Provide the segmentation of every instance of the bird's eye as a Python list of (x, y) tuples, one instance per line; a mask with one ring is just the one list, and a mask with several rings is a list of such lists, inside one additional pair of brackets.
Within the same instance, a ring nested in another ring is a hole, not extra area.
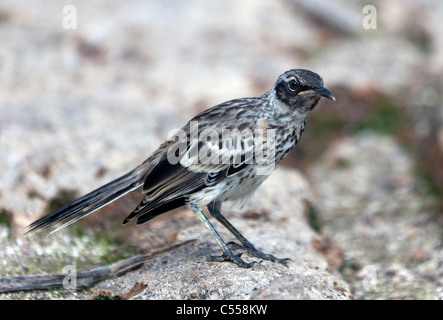
[(297, 91), (298, 87), (298, 84), (296, 80), (293, 79), (288, 82), (288, 86), (289, 90), (293, 91)]

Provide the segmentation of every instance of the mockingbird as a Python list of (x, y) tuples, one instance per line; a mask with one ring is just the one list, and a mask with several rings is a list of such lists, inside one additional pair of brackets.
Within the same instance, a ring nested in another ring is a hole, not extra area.
[[(231, 261), (242, 267), (250, 267), (254, 262), (246, 262), (241, 258), (241, 254), (234, 254), (228, 244), (240, 248), (261, 259), (285, 263), (290, 259), (281, 259), (256, 249), (221, 213), (222, 202), (239, 200), (251, 194), (272, 172), (280, 162), (299, 140), (305, 128), (307, 116), (314, 108), (322, 97), (335, 100), (334, 95), (324, 87), (322, 78), (312, 71), (301, 69), (292, 69), (280, 75), (271, 90), (259, 97), (236, 99), (222, 103), (206, 110), (195, 116), (182, 128), (169, 136), (167, 140), (145, 161), (130, 172), (33, 222), (29, 227), (29, 233), (42, 229), (51, 229), (50, 234), (67, 226), (132, 191), (140, 188), (144, 195), (143, 200), (123, 222), (124, 225), (133, 220), (140, 225), (161, 214), (188, 204), (192, 210), (208, 229), (222, 249), (222, 254), (218, 256), (205, 255), (209, 261)], [(241, 243), (230, 243), (226, 244), (201, 210), (205, 205), (209, 209), (210, 214), (229, 230)]]

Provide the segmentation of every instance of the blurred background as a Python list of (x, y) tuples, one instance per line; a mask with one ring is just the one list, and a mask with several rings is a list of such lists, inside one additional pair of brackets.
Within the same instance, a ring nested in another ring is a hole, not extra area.
[[(0, 241), (4, 249), (1, 253), (0, 276), (22, 274), (32, 270), (36, 260), (22, 263), (27, 251), (52, 254), (51, 247), (33, 248), (22, 235), (28, 224), (45, 213), (130, 170), (146, 158), (165, 138), (168, 131), (182, 126), (187, 119), (206, 108), (233, 98), (261, 95), (270, 89), (279, 75), (288, 69), (305, 68), (319, 73), (338, 100), (334, 103), (323, 102), (312, 113), (302, 140), (282, 164), (300, 170), (309, 180), (314, 196), (308, 205), (307, 214), (310, 225), (324, 237), (326, 245), (320, 249), (351, 286), (356, 299), (443, 298), (443, 252), (442, 233), (443, 211), (443, 116), (442, 99), (443, 69), (443, 2), (429, 0), (377, 1), (324, 0), (232, 1), (227, 0), (149, 1), (145, 0), (117, 1), (1, 0), (0, 8)], [(117, 257), (134, 252), (137, 241), (122, 246), (129, 237), (118, 234), (111, 239), (93, 233), (105, 252), (115, 248)], [(79, 256), (87, 254), (89, 240), (76, 240)], [(365, 284), (366, 274), (374, 270), (378, 281)], [(89, 220), (100, 226), (109, 222), (100, 215)], [(112, 228), (119, 225), (123, 216), (120, 210)], [(67, 253), (58, 247), (59, 258)], [(67, 243), (74, 240), (59, 238)]]

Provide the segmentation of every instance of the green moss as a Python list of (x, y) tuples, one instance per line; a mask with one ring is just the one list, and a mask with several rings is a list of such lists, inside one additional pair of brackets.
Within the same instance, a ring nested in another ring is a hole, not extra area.
[(8, 228), (10, 227), (10, 215), (7, 210), (3, 209), (0, 209), (0, 224)]
[(122, 297), (120, 296), (113, 296), (113, 297), (102, 295), (101, 294), (97, 296), (93, 299), (96, 300), (122, 300)]
[[(75, 230), (71, 230), (71, 235), (68, 235), (69, 231), (65, 230), (50, 237), (38, 238), (32, 238), (28, 246), (26, 254), (20, 250), (21, 246), (16, 243), (14, 239), (7, 240), (7, 244), (10, 249), (2, 255), (2, 259), (7, 261), (6, 268), (2, 268), (0, 276), (14, 276), (38, 274), (58, 274), (66, 271), (65, 267), (69, 267), (77, 272), (86, 271), (114, 263), (133, 256), (139, 253), (137, 247), (129, 245), (121, 241), (117, 241), (111, 236), (103, 232), (96, 233), (92, 234), (84, 231), (82, 236), (76, 236)], [(60, 298), (71, 296), (73, 293), (61, 288), (55, 288), (50, 290), (7, 293), (0, 296), (9, 299), (24, 299), (35, 298), (39, 299)], [(122, 298), (115, 295), (115, 297), (102, 297), (101, 300), (117, 300)], [(86, 288), (78, 291), (85, 292), (90, 289)]]
[(317, 138), (331, 133), (340, 131), (341, 130), (345, 127), (346, 123), (344, 120), (331, 118), (325, 119), (327, 118), (316, 118), (314, 124), (309, 126), (309, 133), (313, 138)]
[(415, 171), (416, 175), (416, 176), (420, 182), (425, 194), (433, 198), (434, 199), (441, 199), (443, 195), (443, 190), (442, 190), (433, 182), (432, 177), (432, 173), (430, 169), (424, 166), (418, 166)]
[(388, 98), (382, 97), (374, 103), (374, 104), (369, 110), (369, 112), (363, 122), (356, 124), (356, 131), (360, 131), (370, 129), (380, 133), (389, 135), (393, 135), (397, 134), (399, 130), (401, 125), (404, 121), (403, 116), (400, 111)]
[(48, 212), (51, 212), (73, 201), (77, 199), (78, 195), (76, 191), (73, 190), (63, 189), (59, 191), (57, 195), (48, 202)]
[(353, 274), (357, 272), (361, 269), (359, 265), (357, 263), (351, 262), (344, 262), (343, 264), (339, 266), (338, 271), (343, 274), (346, 275)]
[(99, 233), (94, 236), (93, 242), (99, 244), (102, 248), (106, 248), (101, 256), (100, 259), (104, 264), (110, 264), (130, 257), (140, 253), (137, 247), (129, 245), (121, 241), (116, 240), (109, 236), (105, 233)]
[(319, 233), (320, 233), (321, 229), (320, 221), (319, 220), (319, 216), (316, 209), (315, 210), (314, 206), (308, 204), (307, 215), (308, 223), (311, 228), (315, 231)]

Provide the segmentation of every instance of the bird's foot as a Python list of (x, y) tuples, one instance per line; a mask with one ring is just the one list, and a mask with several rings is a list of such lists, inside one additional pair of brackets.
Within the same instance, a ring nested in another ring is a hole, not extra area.
[(241, 257), (242, 253), (237, 254), (233, 254), (230, 250), (229, 252), (225, 252), (221, 255), (217, 256), (213, 256), (207, 253), (200, 253), (198, 254), (206, 257), (208, 261), (215, 262), (229, 261), (234, 263), (241, 267), (245, 268), (249, 268), (253, 266), (258, 261), (253, 261), (249, 263), (244, 261)]
[(292, 260), (289, 258), (278, 258), (273, 255), (265, 253), (257, 249), (250, 243), (243, 245), (233, 241), (232, 241), (227, 244), (233, 249), (239, 249), (247, 251), (247, 252), (256, 257), (265, 260), (274, 262), (278, 262), (287, 266), (288, 262)]

